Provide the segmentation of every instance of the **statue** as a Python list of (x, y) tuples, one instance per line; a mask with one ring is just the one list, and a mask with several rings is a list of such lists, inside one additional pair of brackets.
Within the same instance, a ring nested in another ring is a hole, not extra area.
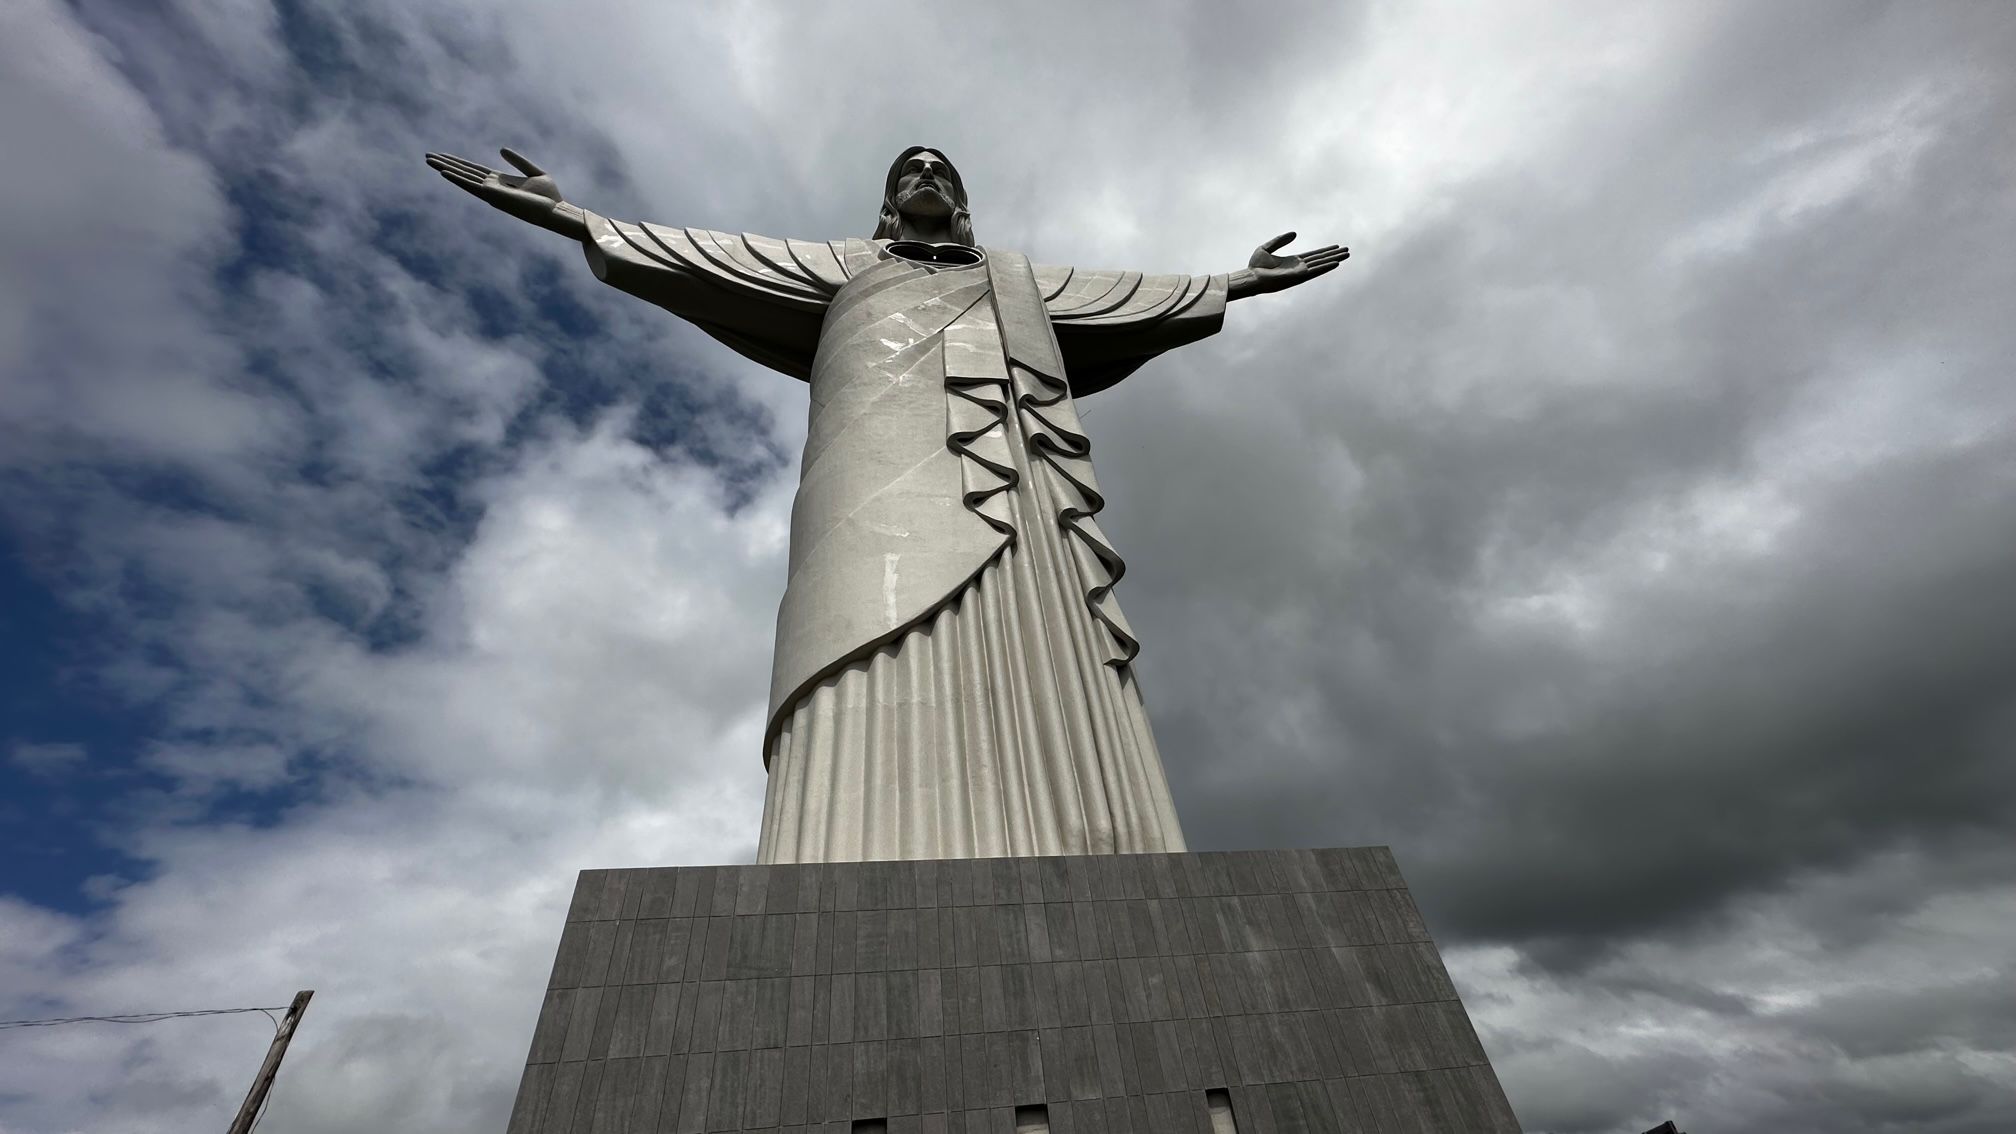
[(761, 863), (1184, 851), (1184, 841), (1130, 662), (1139, 647), (1111, 592), (1125, 566), (1095, 522), (1103, 504), (1073, 399), (1114, 385), (1160, 353), (1217, 332), (1228, 301), (1294, 286), (1335, 269), (1350, 253), (1335, 245), (1279, 256), (1293, 232), (1263, 243), (1242, 272), (1198, 277), (1032, 265), (1021, 253), (977, 246), (961, 176), (938, 150), (911, 146), (889, 168), (873, 238), (809, 242), (614, 221), (566, 202), (549, 174), (507, 148), (514, 175), (441, 153), (426, 159), (445, 179), (507, 213), (581, 242), (597, 278), (687, 319), (741, 354), (810, 383), (810, 423), (792, 519), (788, 585), (780, 606), (764, 753), (769, 779), (759, 852)]

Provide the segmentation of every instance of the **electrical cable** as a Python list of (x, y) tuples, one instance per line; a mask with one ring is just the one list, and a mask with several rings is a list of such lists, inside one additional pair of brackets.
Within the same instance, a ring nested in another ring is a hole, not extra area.
[[(286, 1010), (286, 1005), (270, 1008), (252, 1007), (196, 1010), (115, 1015), (0, 1021), (0, 1030), (53, 1026), (92, 1022), (128, 1024), (151, 1023), (169, 1019), (260, 1012), (268, 1015), (269, 1021), (273, 1021), (272, 1012)], [(278, 1024), (274, 1021), (276, 1031)]]

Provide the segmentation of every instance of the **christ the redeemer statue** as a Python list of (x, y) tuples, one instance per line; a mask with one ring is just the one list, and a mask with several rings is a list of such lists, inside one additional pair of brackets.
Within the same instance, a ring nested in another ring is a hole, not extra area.
[(502, 155), (523, 174), (508, 174), (445, 154), (426, 158), (448, 180), (507, 213), (581, 241), (597, 278), (687, 319), (743, 355), (810, 383), (810, 421), (791, 527), (788, 583), (779, 614), (764, 752), (769, 779), (759, 852), (761, 863), (1183, 851), (1184, 840), (1130, 663), (1138, 647), (1111, 591), (1125, 567), (1094, 519), (1103, 506), (1073, 398), (1111, 387), (1160, 353), (1217, 332), (1228, 300), (1290, 287), (1335, 269), (1349, 250), (1329, 245), (1298, 256), (1276, 255), (1294, 233), (1263, 243), (1244, 271), (1207, 277), (1035, 266), (1019, 252), (976, 246), (963, 181), (939, 151), (912, 146), (891, 165), (873, 238), (811, 242), (615, 221), (566, 203), (551, 176), (509, 149)]

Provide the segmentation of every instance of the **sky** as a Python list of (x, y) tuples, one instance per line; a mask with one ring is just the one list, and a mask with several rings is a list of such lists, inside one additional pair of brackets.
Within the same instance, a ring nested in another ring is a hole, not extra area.
[[(266, 1120), (285, 1132), (503, 1129), (576, 870), (752, 860), (764, 787), (759, 745), (806, 391), (593, 279), (577, 249), (462, 195), (421, 164), (428, 149), (488, 162), (507, 144), (547, 166), (571, 201), (619, 218), (818, 239), (869, 234), (888, 161), (913, 142), (941, 147), (963, 173), (980, 242), (1082, 266), (1223, 273), (1279, 231), (1354, 248), (1349, 264), (1300, 290), (1236, 303), (1222, 331), (1081, 402), (1127, 577), (1119, 592), (1144, 648), (1136, 667), (1193, 849), (1391, 844), (1527, 1130), (1633, 1134), (1671, 1116), (1696, 1134), (1988, 1134), (2016, 1121), (2016, 321), (2016, 7), (1983, 2), (1092, 4), (316, 2), (11, 3), (0, 8), (0, 748), (0, 1019), (277, 1004), (316, 989)], [(261, 1016), (0, 1031), (0, 1133), (136, 1134), (220, 1127), (235, 1110), (271, 1035)]]

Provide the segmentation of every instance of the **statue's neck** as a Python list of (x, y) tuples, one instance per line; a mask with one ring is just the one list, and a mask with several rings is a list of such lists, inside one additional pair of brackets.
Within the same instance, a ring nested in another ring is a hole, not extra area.
[(959, 242), (954, 229), (952, 216), (921, 216), (899, 215), (899, 239), (912, 240), (935, 244)]

